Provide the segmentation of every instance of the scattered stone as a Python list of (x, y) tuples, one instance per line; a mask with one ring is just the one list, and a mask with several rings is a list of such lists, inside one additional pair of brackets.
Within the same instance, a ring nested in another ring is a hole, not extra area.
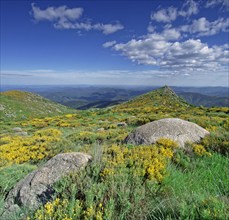
[(22, 131), (20, 132), (16, 132), (15, 135), (22, 136), (28, 136), (28, 133), (26, 131)]
[(16, 116), (16, 114), (14, 113), (5, 113), (5, 116), (11, 118), (15, 118)]
[(136, 145), (147, 144), (147, 145), (155, 143), (159, 138), (167, 138), (176, 141), (180, 147), (184, 147), (186, 142), (199, 142), (204, 136), (209, 134), (209, 132), (195, 123), (189, 122), (181, 119), (175, 118), (165, 118), (167, 119), (163, 119), (151, 122), (139, 127), (129, 134), (124, 141), (126, 143), (132, 144)]
[(0, 111), (1, 111), (5, 110), (5, 106), (1, 104), (0, 105)]
[(22, 128), (18, 127), (14, 127), (13, 129), (12, 127), (12, 131), (17, 132), (23, 132)]
[(87, 154), (74, 152), (75, 153), (65, 153), (57, 155), (51, 159), (39, 169), (33, 172), (28, 175), (23, 179), (16, 184), (14, 188), (10, 191), (6, 199), (4, 212), (0, 219), (7, 219), (5, 217), (20, 210), (21, 207), (25, 207), (33, 210), (44, 204), (51, 199), (54, 192), (52, 185), (59, 180), (68, 173), (77, 171), (85, 167), (92, 158), (91, 156)]
[(126, 127), (127, 125), (127, 123), (125, 122), (124, 122), (117, 123), (117, 126), (122, 127)]
[(12, 131), (15, 132), (15, 135), (22, 136), (28, 136), (28, 133), (27, 132), (22, 130), (23, 129), (19, 127), (16, 127), (12, 128)]
[(100, 129), (97, 129), (97, 131), (104, 131), (106, 129), (102, 128), (98, 128)]

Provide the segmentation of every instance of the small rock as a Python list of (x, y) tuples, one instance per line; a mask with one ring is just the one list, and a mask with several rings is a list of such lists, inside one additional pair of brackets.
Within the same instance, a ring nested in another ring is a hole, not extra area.
[(12, 131), (17, 132), (22, 132), (23, 131), (22, 128), (18, 127), (14, 127), (13, 129), (12, 127)]
[(1, 111), (5, 110), (5, 106), (1, 104), (0, 105), (0, 111)]
[(20, 132), (16, 132), (15, 135), (22, 136), (28, 136), (28, 133), (26, 131), (22, 131)]
[(118, 125), (116, 126), (123, 127), (127, 126), (127, 123), (125, 122), (121, 122), (116, 124)]
[(97, 129), (97, 131), (104, 131), (106, 129), (102, 128), (98, 128), (100, 129)]

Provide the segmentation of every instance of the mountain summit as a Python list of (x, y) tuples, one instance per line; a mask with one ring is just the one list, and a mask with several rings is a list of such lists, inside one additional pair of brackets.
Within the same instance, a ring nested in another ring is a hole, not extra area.
[(158, 107), (158, 106), (165, 107), (189, 107), (190, 105), (184, 99), (180, 97), (169, 87), (165, 85), (165, 86), (155, 90), (149, 92), (142, 95), (138, 96), (131, 100), (119, 105), (119, 107), (124, 108), (128, 108), (145, 107), (149, 106), (149, 107), (153, 106)]
[(168, 94), (175, 96), (177, 96), (177, 95), (169, 86), (165, 85), (164, 87), (160, 88), (165, 95)]

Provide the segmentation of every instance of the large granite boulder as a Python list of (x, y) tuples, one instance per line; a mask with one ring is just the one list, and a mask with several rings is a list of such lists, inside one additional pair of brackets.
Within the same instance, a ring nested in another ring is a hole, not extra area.
[(35, 209), (37, 208), (51, 199), (54, 192), (52, 185), (56, 182), (62, 177), (68, 174), (68, 173), (77, 171), (85, 167), (92, 158), (91, 156), (87, 154), (74, 152), (75, 153), (65, 153), (57, 155), (51, 159), (39, 169), (34, 171), (28, 175), (23, 179), (16, 184), (14, 188), (10, 191), (6, 199), (5, 210), (3, 214), (0, 218), (8, 215), (17, 211), (22, 207), (25, 207), (29, 209)]
[(139, 127), (129, 134), (124, 141), (126, 143), (137, 145), (145, 144), (147, 145), (155, 143), (159, 138), (167, 138), (176, 141), (180, 147), (184, 147), (186, 142), (199, 142), (205, 135), (209, 134), (209, 132), (203, 128), (194, 123), (186, 121), (181, 119), (175, 118), (165, 118), (167, 119), (163, 119), (151, 122)]

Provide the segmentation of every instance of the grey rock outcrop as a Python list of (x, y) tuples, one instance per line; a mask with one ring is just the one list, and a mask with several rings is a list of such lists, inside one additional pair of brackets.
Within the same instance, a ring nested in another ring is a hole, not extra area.
[(7, 215), (17, 211), (22, 207), (25, 207), (31, 209), (35, 209), (50, 200), (54, 192), (52, 185), (56, 182), (62, 177), (71, 172), (77, 171), (85, 167), (92, 158), (89, 154), (79, 153), (73, 152), (75, 153), (65, 153), (57, 155), (51, 159), (39, 169), (33, 172), (28, 175), (23, 179), (17, 183), (15, 187), (10, 191), (6, 199), (5, 211), (2, 216), (7, 216)]
[(136, 145), (147, 144), (147, 145), (155, 143), (159, 138), (167, 138), (176, 141), (180, 147), (184, 147), (186, 142), (197, 142), (201, 140), (205, 135), (209, 134), (209, 132), (195, 123), (189, 122), (181, 119), (175, 118), (165, 118), (167, 119), (163, 119), (151, 122), (139, 127), (129, 134), (124, 141), (126, 143), (132, 144)]

